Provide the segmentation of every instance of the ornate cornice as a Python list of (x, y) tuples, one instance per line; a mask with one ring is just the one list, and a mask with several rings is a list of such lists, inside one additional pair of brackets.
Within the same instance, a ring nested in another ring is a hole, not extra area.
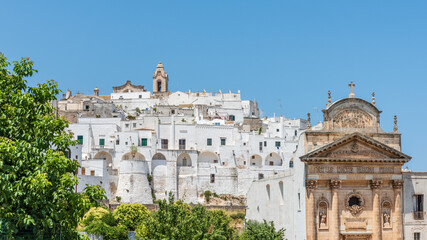
[(306, 180), (306, 188), (309, 189), (313, 189), (317, 188), (317, 180)]
[(334, 179), (330, 179), (332, 180), (329, 180), (329, 185), (331, 189), (337, 189), (341, 187), (341, 180)]
[(383, 181), (381, 180), (372, 180), (371, 179), (370, 184), (371, 189), (380, 189), (382, 185)]
[(404, 181), (402, 180), (393, 180), (392, 183), (392, 187), (395, 189), (401, 189), (403, 186)]

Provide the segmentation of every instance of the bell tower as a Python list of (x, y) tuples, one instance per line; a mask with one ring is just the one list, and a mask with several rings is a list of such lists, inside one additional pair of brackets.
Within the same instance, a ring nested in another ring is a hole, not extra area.
[(164, 68), (161, 62), (158, 63), (155, 73), (153, 75), (153, 94), (159, 94), (168, 93), (168, 75), (164, 70)]

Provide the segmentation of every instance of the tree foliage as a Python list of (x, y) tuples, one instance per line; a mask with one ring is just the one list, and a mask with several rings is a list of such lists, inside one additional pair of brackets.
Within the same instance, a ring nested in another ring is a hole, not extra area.
[(285, 230), (283, 228), (278, 230), (276, 230), (273, 222), (267, 222), (265, 219), (263, 222), (259, 222), (250, 220), (247, 224), (247, 228), (245, 232), (238, 238), (241, 240), (281, 240), (284, 238), (284, 234)]
[(31, 77), (38, 70), (33, 69), (33, 62), (24, 57), (20, 62), (15, 61), (10, 70), (10, 64), (4, 55), (0, 53), (0, 193), (0, 239), (19, 239), (23, 238), (36, 239), (54, 239), (60, 236), (64, 239), (71, 239), (77, 236), (75, 229), (80, 218), (90, 207), (96, 196), (106, 197), (98, 187), (91, 189), (91, 200), (88, 195), (75, 193), (75, 187), (79, 181), (74, 174), (78, 167), (78, 163), (66, 157), (64, 153), (69, 150), (69, 146), (74, 145), (71, 133), (67, 132), (68, 123), (64, 118), (56, 116), (51, 103), (59, 92), (56, 82), (51, 80), (33, 87), (29, 87), (25, 78)]
[(133, 231), (146, 219), (150, 217), (150, 212), (144, 205), (137, 203), (133, 204), (122, 204), (115, 210), (113, 214), (115, 219), (119, 222), (125, 226), (126, 226), (129, 231)]
[(190, 205), (180, 201), (173, 202), (173, 196), (169, 196), (169, 202), (166, 200), (159, 201), (159, 210), (152, 213), (152, 217), (147, 219), (137, 228), (136, 232), (139, 239), (194, 239), (235, 239), (235, 232), (229, 225), (230, 221), (229, 217), (222, 211), (209, 211), (204, 207), (199, 205), (191, 209)]

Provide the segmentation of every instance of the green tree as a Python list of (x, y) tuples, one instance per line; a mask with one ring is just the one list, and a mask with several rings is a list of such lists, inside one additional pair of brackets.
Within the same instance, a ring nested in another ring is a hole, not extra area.
[(276, 230), (273, 222), (267, 222), (265, 219), (263, 222), (259, 222), (250, 220), (247, 224), (247, 229), (239, 238), (239, 240), (281, 240), (285, 237), (284, 236), (285, 229), (281, 228), (283, 229)]
[(137, 203), (134, 204), (122, 204), (115, 210), (113, 214), (115, 219), (121, 224), (125, 226), (126, 226), (129, 231), (134, 231), (138, 225), (139, 226), (143, 221), (143, 220), (150, 217), (150, 212), (144, 205)]
[(152, 213), (152, 217), (147, 219), (137, 228), (136, 232), (139, 239), (170, 239), (174, 240), (183, 239), (214, 239), (221, 240), (223, 239), (235, 239), (235, 232), (229, 225), (230, 221), (229, 217), (222, 211), (208, 211), (205, 207), (198, 205), (191, 209), (190, 205), (180, 201), (173, 202), (173, 196), (170, 196), (169, 201), (165, 200), (159, 201), (159, 210)]
[(33, 69), (33, 62), (24, 57), (20, 62), (15, 61), (9, 71), (10, 64), (4, 55), (0, 53), (0, 194), (0, 239), (7, 239), (69, 239), (75, 239), (78, 235), (75, 229), (79, 220), (92, 204), (91, 201), (97, 202), (105, 197), (104, 192), (98, 187), (91, 188), (88, 194), (75, 193), (75, 187), (78, 183), (78, 179), (75, 174), (79, 164), (75, 161), (67, 158), (64, 153), (69, 150), (69, 146), (76, 144), (72, 139), (71, 133), (67, 132), (68, 123), (64, 118), (56, 116), (51, 103), (59, 92), (56, 82), (51, 80), (33, 87), (29, 87), (25, 78), (31, 77), (38, 70)]

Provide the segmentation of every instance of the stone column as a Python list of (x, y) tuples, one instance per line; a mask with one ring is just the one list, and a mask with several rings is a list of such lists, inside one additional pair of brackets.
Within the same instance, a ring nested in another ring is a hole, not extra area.
[(307, 191), (306, 198), (306, 214), (307, 234), (307, 240), (315, 240), (316, 238), (316, 220), (315, 222), (316, 216), (315, 211), (315, 207), (314, 188), (315, 190), (317, 184), (317, 180), (306, 180), (306, 187)]
[(341, 185), (341, 181), (339, 180), (330, 180), (330, 185), (332, 196), (332, 204), (331, 215), (329, 219), (330, 220), (329, 231), (329, 239), (332, 240), (339, 240), (340, 238), (340, 232), (339, 227), (340, 229), (339, 212), (339, 206), (338, 189), (339, 189)]
[(381, 215), (380, 213), (381, 209), (379, 195), (378, 190), (381, 186), (382, 182), (381, 180), (371, 180), (370, 185), (373, 192), (373, 200), (372, 221), (372, 240), (381, 240), (382, 238), (382, 234)]
[(393, 229), (393, 239), (396, 240), (402, 240), (403, 238), (402, 233), (403, 235), (402, 206), (402, 201), (401, 197), (403, 182), (403, 180), (393, 180), (392, 185), (394, 190), (395, 200), (394, 218)]

